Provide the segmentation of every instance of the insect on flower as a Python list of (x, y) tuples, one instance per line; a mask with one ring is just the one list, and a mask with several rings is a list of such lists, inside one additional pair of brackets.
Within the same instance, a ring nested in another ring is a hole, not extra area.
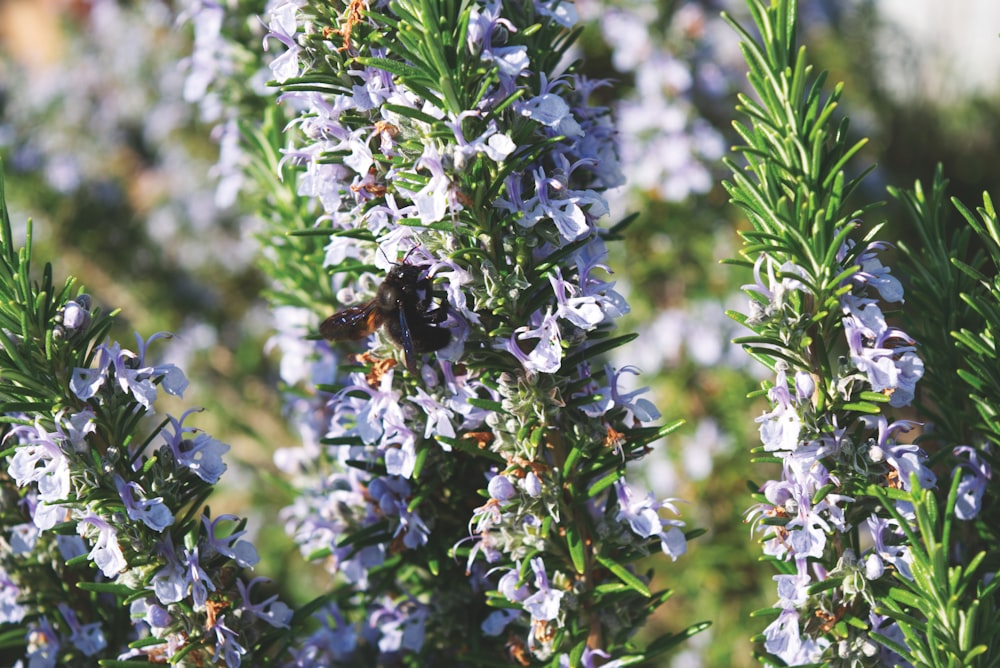
[(335, 341), (358, 340), (368, 336), (384, 325), (389, 338), (404, 350), (406, 367), (415, 374), (417, 354), (438, 351), (451, 341), (451, 332), (440, 325), (447, 316), (447, 303), (432, 308), (432, 286), (430, 278), (425, 275), (426, 265), (412, 265), (403, 263), (393, 266), (378, 289), (374, 298), (366, 303), (342, 310), (327, 318), (320, 326), (319, 331), (324, 338)]

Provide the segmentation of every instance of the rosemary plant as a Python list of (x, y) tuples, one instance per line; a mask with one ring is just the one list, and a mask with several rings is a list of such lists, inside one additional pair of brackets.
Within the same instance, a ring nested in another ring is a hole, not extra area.
[[(906, 418), (925, 367), (914, 338), (894, 324), (886, 307), (903, 303), (903, 284), (878, 257), (890, 245), (876, 240), (880, 225), (861, 235), (861, 223), (874, 206), (852, 209), (848, 200), (868, 170), (849, 178), (849, 164), (864, 142), (850, 142), (847, 119), (835, 120), (843, 86), (825, 91), (826, 73), (813, 74), (804, 49), (796, 47), (796, 1), (749, 2), (759, 39), (736, 24), (757, 100), (742, 96), (739, 107), (746, 121), (735, 126), (743, 144), (735, 149), (744, 162), (728, 159), (734, 178), (725, 186), (751, 222), (739, 263), (753, 268), (754, 282), (744, 288), (751, 297), (750, 313), (732, 315), (755, 333), (737, 340), (776, 375), (763, 389), (772, 407), (758, 419), (762, 444), (754, 457), (780, 465), (781, 477), (758, 486), (759, 503), (749, 513), (762, 538), (765, 555), (775, 564), (778, 601), (771, 613), (776, 617), (764, 632), (762, 661), (793, 665), (972, 665), (990, 651), (983, 610), (993, 610), (994, 589), (981, 565), (985, 553), (963, 552), (977, 545), (956, 540), (952, 518), (971, 521), (978, 514), (990, 467), (980, 449), (927, 435), (920, 442), (934, 444), (934, 462), (908, 433), (930, 426)], [(918, 303), (936, 299), (930, 286), (946, 291), (953, 306), (968, 281), (951, 268), (942, 230), (925, 221), (922, 233), (935, 262), (914, 272)], [(952, 345), (933, 353), (942, 387), (955, 385), (947, 373), (956, 358)], [(917, 194), (907, 197), (911, 209), (939, 222), (942, 216)], [(989, 352), (975, 336), (964, 331), (955, 335), (963, 346), (982, 355)], [(940, 500), (936, 499), (935, 461), (953, 482)], [(981, 365), (965, 375), (977, 390), (988, 383)], [(927, 321), (922, 330), (940, 342), (949, 327)], [(982, 306), (964, 297), (981, 317), (989, 313), (993, 299)], [(985, 235), (992, 212), (987, 201), (986, 224), (974, 227)], [(949, 312), (948, 324), (963, 321), (959, 310)], [(968, 232), (953, 241), (960, 247), (967, 243)], [(984, 419), (993, 412), (979, 400)], [(934, 198), (940, 204), (941, 183), (937, 183)], [(968, 264), (965, 271), (985, 279)]]
[(659, 551), (678, 559), (689, 540), (673, 500), (659, 501), (634, 489), (624, 478), (625, 465), (647, 454), (649, 444), (679, 425), (651, 426), (660, 414), (629, 385), (635, 368), (611, 368), (601, 356), (633, 338), (614, 331), (615, 319), (629, 308), (609, 277), (605, 246), (624, 226), (601, 227), (609, 211), (601, 192), (622, 182), (608, 110), (588, 102), (600, 84), (563, 65), (575, 37), (575, 12), (571, 3), (489, 3), (405, 0), (379, 3), (275, 3), (265, 41), (276, 52), (270, 66), (287, 118), (272, 118), (252, 136), (259, 184), (274, 206), (263, 236), (278, 316), (289, 403), (307, 445), (281, 453), (280, 465), (301, 480), (296, 503), (284, 511), (286, 526), (307, 558), (323, 563), (338, 583), (315, 614), (320, 623), (297, 652), (301, 662), (401, 662), (407, 665), (472, 665), (507, 660), (523, 665), (598, 665), (657, 656), (694, 629), (665, 636), (645, 649), (631, 641), (635, 630), (667, 597), (634, 562)]

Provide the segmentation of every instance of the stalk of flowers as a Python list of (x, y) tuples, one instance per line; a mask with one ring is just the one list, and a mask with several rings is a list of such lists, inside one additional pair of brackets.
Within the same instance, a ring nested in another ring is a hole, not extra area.
[[(796, 2), (749, 2), (761, 39), (760, 43), (736, 24), (759, 102), (741, 96), (741, 106), (751, 123), (735, 126), (746, 145), (738, 148), (746, 162), (745, 169), (730, 161), (734, 180), (726, 185), (733, 201), (744, 209), (754, 229), (744, 233), (744, 256), (753, 266), (755, 282), (744, 288), (752, 298), (749, 315), (733, 314), (755, 333), (738, 340), (776, 375), (766, 392), (771, 408), (759, 418), (763, 455), (758, 459), (780, 464), (782, 476), (760, 486), (759, 503), (748, 513), (763, 536), (764, 552), (778, 568), (776, 618), (763, 633), (764, 651), (792, 666), (820, 662), (871, 666), (888, 659), (878, 637), (899, 635), (876, 608), (876, 602), (890, 590), (893, 571), (908, 579), (912, 557), (907, 532), (915, 518), (912, 505), (894, 492), (933, 488), (936, 479), (921, 448), (899, 440), (916, 424), (891, 417), (891, 410), (909, 406), (924, 368), (911, 337), (887, 322), (883, 305), (903, 302), (902, 286), (877, 257), (888, 244), (872, 240), (878, 229), (855, 241), (862, 211), (850, 211), (843, 202), (859, 180), (846, 180), (842, 167), (861, 145), (847, 143), (844, 124), (836, 128), (830, 119), (841, 92), (840, 86), (823, 101), (821, 90), (825, 75), (812, 78), (803, 50), (794, 50)], [(891, 513), (878, 501), (893, 498)]]
[[(607, 276), (602, 190), (621, 181), (607, 110), (586, 103), (598, 85), (558, 65), (572, 41), (573, 9), (568, 3), (466, 3), (408, 0), (384, 3), (275, 2), (269, 21), (268, 46), (283, 49), (271, 63), (283, 106), (296, 112), (283, 140), (267, 126), (253, 138), (264, 158), (282, 148), (284, 179), (296, 179), (298, 203), (271, 216), (267, 263), (284, 323), (276, 342), (286, 353), (285, 380), (301, 381), (291, 403), (307, 446), (280, 452), (279, 465), (303, 476), (298, 499), (283, 516), (304, 554), (323, 561), (340, 583), (316, 615), (316, 631), (296, 649), (296, 663), (401, 660), (458, 665), (505, 656), (523, 665), (590, 665), (644, 655), (628, 638), (668, 593), (651, 594), (648, 575), (635, 571), (634, 559), (661, 550), (675, 559), (686, 550), (686, 538), (674, 504), (640, 494), (623, 479), (624, 464), (645, 454), (647, 444), (673, 428), (643, 426), (659, 416), (648, 400), (619, 388), (623, 370), (603, 366), (599, 356), (632, 338), (612, 335), (613, 319), (628, 308)], [(310, 339), (318, 315), (331, 313), (330, 292), (347, 308), (322, 326), (336, 338), (368, 339), (365, 354), (343, 357), (344, 346)], [(655, 656), (677, 639), (669, 636), (645, 652)]]
[(611, 62), (617, 72), (634, 79), (635, 91), (614, 103), (623, 165), (630, 187), (650, 199), (677, 202), (705, 193), (712, 187), (714, 179), (708, 165), (714, 164), (726, 153), (722, 135), (702, 116), (694, 103), (694, 96), (721, 97), (728, 87), (720, 53), (700, 53), (711, 48), (712, 39), (705, 36), (719, 22), (697, 3), (663, 6), (652, 3), (603, 2), (590, 0), (576, 3), (586, 20), (595, 20), (611, 52)]
[(57, 288), (47, 265), (39, 283), (30, 274), (31, 228), (25, 248), (15, 249), (10, 223), (4, 207), (0, 235), (0, 333), (0, 412), (4, 426), (0, 488), (5, 547), (2, 551), (3, 622), (16, 625), (5, 635), (11, 646), (21, 645), (18, 664), (34, 667), (108, 665), (140, 657), (159, 662), (186, 660), (238, 667), (244, 657), (264, 654), (276, 628), (287, 627), (291, 611), (274, 597), (261, 600), (258, 579), (247, 581), (241, 571), (259, 561), (254, 546), (244, 538), (246, 522), (232, 515), (212, 516), (201, 506), (226, 468), (222, 457), (229, 447), (186, 423), (191, 410), (179, 418), (155, 415), (154, 405), (161, 390), (180, 397), (188, 382), (176, 366), (151, 362), (148, 345), (170, 337), (158, 333), (146, 340), (137, 335), (134, 352), (106, 338), (113, 318), (93, 308), (89, 295), (73, 293), (73, 280)]

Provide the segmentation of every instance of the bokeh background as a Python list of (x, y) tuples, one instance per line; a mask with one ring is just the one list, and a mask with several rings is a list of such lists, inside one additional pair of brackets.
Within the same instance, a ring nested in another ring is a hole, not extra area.
[[(211, 502), (213, 511), (246, 514), (264, 560), (256, 571), (275, 579), (288, 598), (302, 602), (323, 585), (323, 575), (307, 567), (281, 529), (277, 511), (290, 501), (271, 461), (275, 449), (298, 444), (283, 420), (278, 357), (268, 344), (276, 321), (261, 293), (268, 287), (256, 268), (258, 219), (237, 193), (239, 157), (220, 149), (222, 117), (192, 90), (193, 29), (184, 16), (190, 2), (103, 0), (0, 0), (0, 152), (12, 221), (34, 220), (36, 260), (52, 262), (57, 276), (76, 275), (102, 307), (123, 309), (113, 336), (131, 344), (134, 332), (171, 331), (176, 339), (159, 351), (186, 370), (192, 382), (183, 402), (165, 409), (177, 413), (191, 405), (204, 406), (198, 425), (232, 446), (227, 474)], [(632, 309), (621, 328), (641, 333), (638, 339), (616, 353), (615, 364), (636, 366), (635, 387), (645, 386), (666, 420), (687, 420), (633, 472), (659, 497), (680, 497), (688, 526), (707, 529), (680, 561), (651, 560), (659, 585), (676, 591), (644, 634), (681, 629), (701, 619), (714, 622), (672, 657), (675, 666), (752, 666), (751, 639), (768, 621), (750, 614), (773, 603), (775, 585), (743, 518), (750, 501), (748, 485), (771, 476), (748, 463), (762, 404), (747, 398), (764, 375), (730, 340), (741, 333), (724, 312), (745, 308), (738, 287), (750, 279), (741, 270), (719, 263), (738, 254), (741, 222), (719, 183), (726, 175), (720, 160), (732, 143), (735, 96), (745, 89), (745, 71), (734, 32), (718, 18), (723, 9), (746, 22), (744, 6), (738, 1), (576, 2), (586, 26), (577, 51), (590, 75), (611, 82), (597, 93), (617, 114), (628, 186), (610, 195), (614, 220), (638, 213), (609, 261)], [(885, 186), (927, 181), (941, 162), (954, 194), (972, 207), (997, 184), (1000, 167), (1000, 5), (993, 0), (941, 3), (928, 0), (806, 0), (801, 3), (801, 41), (818, 67), (846, 85), (843, 108), (854, 134), (871, 138), (854, 170), (878, 163), (858, 198), (886, 200)], [(867, 225), (887, 220), (882, 239), (916, 241), (891, 201)], [(268, 104), (262, 80), (248, 81), (248, 94)], [(262, 30), (259, 20), (247, 16), (247, 34)]]

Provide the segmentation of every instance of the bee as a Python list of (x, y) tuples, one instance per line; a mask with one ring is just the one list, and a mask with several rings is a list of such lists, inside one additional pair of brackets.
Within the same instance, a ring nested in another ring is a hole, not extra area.
[(339, 311), (322, 322), (319, 328), (320, 333), (325, 339), (336, 341), (357, 340), (367, 337), (384, 325), (388, 337), (397, 345), (403, 348), (406, 368), (415, 374), (417, 354), (437, 351), (448, 345), (451, 339), (451, 331), (440, 325), (447, 316), (447, 303), (432, 308), (432, 280), (424, 274), (428, 265), (402, 264), (394, 265), (380, 285), (374, 298), (366, 303)]

